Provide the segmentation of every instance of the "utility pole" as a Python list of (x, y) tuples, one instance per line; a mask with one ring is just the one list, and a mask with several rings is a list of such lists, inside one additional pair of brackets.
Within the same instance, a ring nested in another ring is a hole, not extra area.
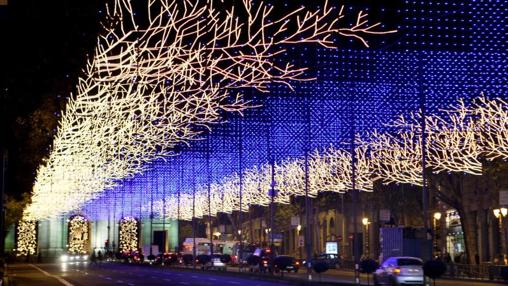
[(6, 179), (6, 175), (8, 155), (7, 149), (2, 149), (1, 168), (1, 182), (0, 205), (0, 231), (1, 235), (0, 240), (0, 257), (4, 257), (5, 235), (5, 195)]

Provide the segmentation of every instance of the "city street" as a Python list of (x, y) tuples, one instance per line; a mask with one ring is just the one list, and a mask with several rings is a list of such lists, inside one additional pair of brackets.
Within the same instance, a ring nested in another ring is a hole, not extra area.
[[(31, 264), (19, 264), (9, 267), (10, 275), (12, 278), (13, 285), (21, 285), (25, 286), (38, 285), (50, 286), (59, 285), (71, 286), (100, 285), (189, 285), (243, 285), (264, 286), (287, 285), (287, 283), (281, 282), (268, 282), (256, 279), (248, 278), (240, 278), (233, 276), (227, 277), (207, 272), (202, 273), (198, 272), (194, 272), (180, 271), (172, 269), (164, 269), (153, 267), (137, 266), (117, 264), (103, 264), (99, 265), (79, 264), (44, 264), (35, 266)], [(61, 277), (61, 280), (56, 279)]]
[[(63, 285), (67, 286), (94, 285), (198, 285), (243, 285), (264, 286), (287, 285), (301, 285), (305, 280), (306, 275), (302, 270), (297, 274), (286, 274), (291, 280), (269, 281), (278, 278), (254, 275), (234, 273), (239, 270), (235, 268), (230, 268), (227, 273), (220, 273), (193, 271), (186, 269), (167, 268), (109, 263), (104, 263), (99, 265), (81, 264), (57, 263), (53, 264), (17, 264), (9, 266), (10, 285), (41, 285), (50, 286)], [(331, 270), (322, 276), (321, 280), (323, 285), (351, 285), (353, 273), (345, 271)], [(488, 282), (453, 280), (438, 280), (436, 286), (484, 286), (501, 285)], [(362, 285), (367, 285), (366, 279), (362, 279)], [(315, 282), (320, 281), (319, 277), (314, 277)]]

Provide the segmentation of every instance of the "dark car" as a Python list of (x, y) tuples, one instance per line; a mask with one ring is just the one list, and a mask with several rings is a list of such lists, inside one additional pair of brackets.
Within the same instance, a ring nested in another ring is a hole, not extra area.
[(273, 266), (276, 273), (282, 271), (293, 272), (297, 273), (299, 269), (300, 265), (300, 261), (296, 259), (293, 257), (285, 255), (279, 255), (281, 256), (277, 256), (274, 260)]
[(327, 265), (329, 269), (334, 269), (340, 267), (340, 262), (341, 264), (340, 258), (338, 255), (334, 254), (320, 254), (322, 255), (318, 255), (317, 257), (313, 259), (313, 262), (323, 262)]

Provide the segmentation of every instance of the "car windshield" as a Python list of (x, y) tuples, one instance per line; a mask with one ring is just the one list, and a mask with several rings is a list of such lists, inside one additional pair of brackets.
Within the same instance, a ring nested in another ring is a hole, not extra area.
[(422, 262), (421, 261), (417, 259), (405, 258), (400, 258), (402, 259), (398, 259), (397, 262), (398, 266), (414, 266), (412, 265), (421, 266), (422, 264)]

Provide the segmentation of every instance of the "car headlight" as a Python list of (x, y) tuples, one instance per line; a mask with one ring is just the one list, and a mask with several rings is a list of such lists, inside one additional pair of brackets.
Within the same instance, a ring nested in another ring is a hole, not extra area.
[(65, 255), (65, 254), (60, 257), (61, 262), (67, 262), (69, 259), (68, 255)]

